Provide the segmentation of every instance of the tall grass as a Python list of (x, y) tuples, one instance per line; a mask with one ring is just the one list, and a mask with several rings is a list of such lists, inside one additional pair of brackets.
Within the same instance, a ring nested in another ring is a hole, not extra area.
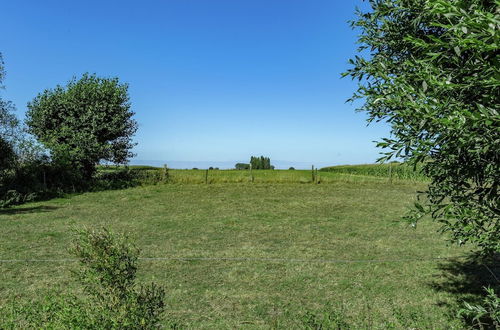
[[(132, 179), (135, 185), (144, 185), (162, 183), (185, 184), (196, 184), (237, 183), (286, 183), (309, 184), (313, 183), (324, 184), (343, 182), (376, 182), (385, 183), (389, 181), (387, 176), (367, 175), (361, 175), (357, 173), (327, 172), (316, 172), (313, 177), (311, 170), (237, 170), (207, 170), (186, 170), (168, 169), (168, 177), (164, 178), (163, 169), (128, 169), (126, 177)], [(403, 182), (408, 179), (397, 177), (392, 180), (396, 182)], [(108, 169), (106, 173), (107, 176), (112, 175)], [(123, 169), (118, 170), (123, 173)]]
[(383, 177), (402, 180), (421, 181), (426, 181), (429, 179), (421, 173), (421, 168), (417, 167), (415, 170), (412, 166), (402, 163), (392, 163), (388, 164), (374, 164), (352, 165), (348, 165), (327, 167), (320, 169), (321, 172), (325, 172), (343, 174), (347, 174), (368, 176)]

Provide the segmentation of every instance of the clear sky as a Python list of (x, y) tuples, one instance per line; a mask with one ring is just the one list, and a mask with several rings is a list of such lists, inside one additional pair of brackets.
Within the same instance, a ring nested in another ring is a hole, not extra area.
[(153, 161), (192, 165), (208, 163), (221, 164), (247, 160), (252, 155), (267, 155), (280, 166), (314, 164), (319, 165), (375, 162), (379, 152), (372, 141), (388, 134), (387, 126), (379, 124), (366, 127), (366, 114), (354, 112), (355, 106), (345, 103), (357, 85), (348, 78), (341, 80), (340, 75), (348, 66), (346, 60), (356, 54), (356, 34), (346, 22), (353, 18), (355, 6), (366, 8), (367, 4), (360, 0), (188, 0), (101, 1), (7, 0), (1, 4), (2, 16), (0, 23), (0, 50), (3, 54), (7, 72), (5, 96), (16, 104), (19, 117), (23, 117), (27, 102), (44, 89), (65, 83), (73, 76), (88, 72), (104, 76), (117, 76), (124, 82), (129, 83), (132, 106), (139, 124), (135, 163)]

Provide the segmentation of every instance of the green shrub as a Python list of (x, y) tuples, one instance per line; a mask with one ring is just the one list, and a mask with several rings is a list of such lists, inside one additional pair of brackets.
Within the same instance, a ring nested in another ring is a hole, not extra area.
[(484, 329), (500, 329), (500, 297), (496, 294), (492, 288), (485, 288), (487, 295), (484, 297), (482, 305), (473, 305), (465, 302), (465, 307), (458, 313), (469, 323), (471, 323), (479, 328)]
[(81, 267), (76, 274), (84, 286), (85, 291), (90, 295), (92, 304), (90, 308), (93, 322), (103, 328), (121, 329), (126, 328), (153, 328), (158, 326), (164, 307), (164, 289), (154, 284), (144, 286), (136, 284), (137, 263), (139, 251), (135, 246), (127, 242), (125, 237), (111, 234), (108, 230), (104, 229), (100, 231), (88, 230), (79, 231), (76, 243), (72, 249), (73, 253), (79, 258)]
[(238, 170), (246, 170), (250, 169), (250, 164), (246, 163), (239, 163), (235, 164), (235, 169)]
[(99, 231), (89, 230), (79, 231), (74, 245), (71, 250), (79, 259), (80, 267), (74, 273), (82, 285), (86, 295), (82, 297), (71, 294), (52, 294), (39, 301), (24, 303), (15, 302), (7, 306), (0, 307), (0, 328), (14, 328), (18, 329), (33, 328), (102, 329), (148, 329), (159, 328), (164, 308), (164, 289), (154, 284), (140, 285), (136, 283), (137, 265), (139, 250), (123, 236), (111, 234), (108, 230), (104, 229)]

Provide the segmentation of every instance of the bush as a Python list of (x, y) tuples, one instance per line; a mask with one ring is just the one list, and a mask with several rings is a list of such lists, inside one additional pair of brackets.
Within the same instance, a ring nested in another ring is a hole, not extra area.
[(137, 263), (139, 251), (135, 246), (127, 242), (125, 237), (111, 234), (108, 230), (104, 229), (100, 231), (84, 230), (79, 232), (77, 241), (71, 251), (80, 259), (81, 269), (77, 274), (86, 291), (92, 298), (92, 320), (102, 328), (153, 328), (157, 326), (164, 308), (164, 289), (154, 284), (143, 286), (136, 286)]
[(239, 163), (235, 164), (235, 169), (238, 170), (246, 170), (250, 169), (250, 164), (244, 163)]
[(492, 288), (484, 288), (487, 294), (483, 301), (483, 305), (473, 305), (465, 302), (465, 307), (458, 313), (469, 323), (471, 323), (479, 328), (483, 329), (487, 328), (496, 329), (500, 329), (500, 297), (496, 294)]
[(411, 164), (422, 164), (422, 174), (427, 176), (430, 182), (425, 192), (425, 202), (418, 204), (408, 218), (415, 225), (426, 213), (442, 225), (441, 231), (448, 233), (451, 240), (460, 245), (471, 243), (477, 246), (486, 257), (500, 252), (500, 214), (498, 210), (500, 191), (500, 117), (498, 113), (499, 85), (498, 45), (499, 39), (498, 0), (378, 0), (370, 2), (371, 10), (358, 13), (358, 19), (351, 24), (359, 30), (359, 54), (349, 61), (353, 65), (344, 75), (359, 81), (359, 87), (351, 99), (363, 101), (359, 110), (367, 112), (369, 122), (387, 122), (391, 125), (390, 136), (377, 144), (387, 150), (381, 160), (401, 159)]
[(86, 297), (79, 297), (71, 295), (51, 295), (41, 301), (28, 304), (15, 304), (0, 309), (3, 316), (3, 323), (0, 328), (68, 328), (91, 329), (146, 329), (159, 328), (164, 308), (164, 289), (154, 284), (144, 285), (136, 285), (136, 276), (139, 251), (134, 245), (130, 244), (124, 236), (115, 235), (104, 229), (99, 231), (89, 230), (78, 231), (76, 242), (71, 250), (79, 259), (80, 267), (75, 273), (86, 293)]

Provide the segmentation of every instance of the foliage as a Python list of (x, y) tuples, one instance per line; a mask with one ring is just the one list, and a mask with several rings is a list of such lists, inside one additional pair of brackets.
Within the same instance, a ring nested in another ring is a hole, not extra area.
[[(41, 179), (36, 178), (37, 164), (43, 160), (43, 152), (32, 138), (26, 134), (25, 130), (21, 126), (14, 113), (15, 108), (12, 102), (4, 100), (0, 97), (0, 208), (32, 200), (40, 186)], [(3, 80), (5, 76), (4, 63), (0, 52), (0, 89), (4, 89)]]
[(77, 274), (87, 293), (91, 295), (94, 320), (100, 327), (117, 329), (130, 328), (153, 328), (158, 326), (164, 307), (164, 289), (154, 284), (137, 286), (136, 281), (137, 264), (139, 251), (134, 245), (127, 242), (126, 237), (111, 234), (108, 230), (104, 229), (100, 231), (88, 230), (80, 231), (76, 243), (73, 248), (74, 254), (80, 259), (81, 269)]
[(250, 164), (246, 163), (238, 163), (235, 165), (235, 169), (238, 170), (246, 170), (250, 169)]
[[(13, 112), (15, 109), (12, 103), (3, 99), (0, 94), (0, 181), (2, 178), (2, 172), (13, 167), (15, 159), (15, 154), (13, 140), (15, 137), (15, 132), (18, 126), (18, 121)], [(4, 88), (3, 82), (5, 75), (4, 61), (1, 52), (0, 55), (0, 89)]]
[(500, 163), (500, 118), (499, 114), (500, 84), (500, 55), (498, 51), (500, 39), (499, 0), (377, 0), (370, 1), (373, 11), (360, 14), (353, 26), (361, 30), (359, 39), (361, 55), (349, 60), (353, 67), (344, 73), (361, 82), (352, 100), (361, 99), (365, 102), (359, 109), (368, 113), (370, 121), (387, 121), (391, 126), (391, 137), (383, 139), (378, 145), (389, 150), (381, 160), (398, 157), (411, 164), (423, 163), (422, 171), (431, 181), (426, 193), (426, 202), (419, 204), (409, 218), (415, 223), (424, 214), (429, 214), (442, 224), (442, 230), (451, 234), (452, 240), (460, 244), (468, 242), (476, 244), (485, 255), (500, 251), (500, 211), (499, 207)]
[(102, 160), (118, 163), (125, 163), (131, 155), (130, 149), (134, 146), (131, 139), (137, 128), (137, 122), (131, 117), (135, 114), (130, 110), (130, 106), (127, 84), (121, 84), (117, 78), (101, 78), (94, 75), (85, 74), (79, 80), (73, 79), (64, 87), (59, 85), (52, 89), (48, 89), (41, 93), (29, 103), (26, 122), (29, 127), (29, 131), (39, 139), (52, 153), (52, 157), (56, 162), (69, 165), (81, 174), (83, 178), (88, 179), (94, 174), (97, 164)]
[(93, 191), (128, 188), (140, 185), (156, 184), (169, 181), (169, 171), (164, 169), (153, 169), (140, 167), (138, 168), (117, 168), (114, 170), (99, 170), (92, 180), (92, 183), (89, 189)]
[(3, 178), (3, 172), (10, 169), (13, 165), (15, 161), (15, 157), (16, 155), (14, 151), (13, 147), (9, 142), (5, 140), (0, 137), (0, 178)]
[(81, 268), (74, 272), (88, 295), (83, 298), (71, 294), (49, 295), (42, 301), (36, 301), (30, 304), (14, 304), (8, 312), (4, 312), (4, 318), (2, 327), (7, 326), (14, 328), (56, 328), (99, 329), (148, 329), (159, 328), (164, 308), (164, 300), (165, 294), (163, 288), (154, 284), (144, 285), (136, 285), (136, 279), (137, 265), (139, 250), (133, 245), (128, 242), (124, 236), (111, 234), (107, 229), (97, 231), (91, 230), (80, 230), (72, 250), (79, 259)]
[(492, 288), (484, 288), (487, 294), (483, 301), (483, 305), (473, 305), (465, 302), (465, 306), (460, 312), (461, 316), (467, 320), (472, 322), (476, 326), (481, 329), (490, 328), (500, 329), (500, 297), (496, 294)]
[(295, 168), (294, 167), (290, 167), (289, 170), (295, 170)]
[(261, 157), (252, 156), (250, 160), (250, 164), (252, 169), (274, 169), (274, 166), (271, 165), (271, 162), (269, 157), (259, 156)]

